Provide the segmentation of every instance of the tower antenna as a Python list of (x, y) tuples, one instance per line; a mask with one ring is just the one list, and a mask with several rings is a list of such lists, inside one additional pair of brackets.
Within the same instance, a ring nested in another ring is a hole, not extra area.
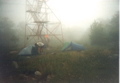
[(47, 45), (48, 45), (52, 42), (56, 42), (55, 41), (60, 43), (63, 44), (63, 37), (62, 26), (61, 22), (50, 8), (47, 4), (47, 0), (26, 0), (26, 10), (25, 21), (26, 19), (25, 28), (25, 41), (24, 46), (35, 43), (36, 42), (40, 41), (46, 44)]

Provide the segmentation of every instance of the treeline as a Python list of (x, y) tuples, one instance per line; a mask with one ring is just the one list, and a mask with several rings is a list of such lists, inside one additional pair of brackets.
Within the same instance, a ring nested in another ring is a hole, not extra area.
[(25, 33), (24, 30), (24, 23), (22, 22), (18, 24), (16, 24), (10, 19), (6, 17), (0, 17), (0, 54), (5, 54), (10, 52), (11, 51), (17, 50), (18, 49), (23, 46), (24, 40), (23, 39), (25, 34), (23, 33)]
[(5, 18), (1, 17), (0, 18), (0, 53), (3, 53), (1, 54), (5, 53), (9, 52), (9, 51), (17, 46), (18, 38), (16, 35), (17, 31), (15, 31), (15, 24), (13, 23), (14, 22), (9, 19), (4, 17)]
[[(87, 37), (87, 42), (89, 37), (90, 38), (90, 42), (92, 46), (96, 46), (110, 48), (108, 49), (115, 51), (113, 52), (118, 53), (119, 51), (119, 13), (116, 13), (111, 19), (107, 21), (99, 20), (95, 20), (90, 27), (90, 35), (91, 36)], [(0, 53), (5, 53), (11, 50), (13, 50), (21, 46), (24, 41), (24, 23), (19, 23), (18, 25), (14, 25), (16, 24), (11, 20), (9, 18), (1, 17), (0, 18), (0, 41), (1, 39), (0, 44)]]
[(114, 53), (118, 53), (119, 51), (119, 13), (118, 13), (114, 15), (111, 19), (106, 22), (102, 20), (100, 21), (94, 21), (90, 27), (91, 27), (90, 30), (90, 41), (91, 45), (102, 47), (105, 47), (110, 49), (108, 50), (113, 50)]

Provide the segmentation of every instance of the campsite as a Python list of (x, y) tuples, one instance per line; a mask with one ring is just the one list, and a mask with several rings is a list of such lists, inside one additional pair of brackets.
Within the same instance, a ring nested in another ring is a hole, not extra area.
[(0, 11), (1, 9), (0, 16), (0, 83), (119, 83), (119, 7), (118, 0), (70, 0), (17, 0), (0, 0)]
[[(103, 82), (110, 83), (117, 83), (118, 81), (118, 77), (117, 79), (119, 69), (118, 66), (118, 59), (119, 61), (118, 55), (112, 55), (109, 50), (92, 48), (93, 49), (90, 49), (85, 52), (80, 52), (82, 53), (71, 51), (72, 52), (68, 51), (64, 53), (65, 52), (50, 53), (45, 55), (31, 56), (20, 56), (14, 55), (4, 56), (8, 58), (4, 58), (6, 63), (3, 63), (9, 68), (5, 70), (5, 66), (4, 69), (2, 71), (1, 75), (4, 76), (4, 79), (1, 79), (1, 81), (7, 79), (5, 82), (14, 83), (36, 83), (40, 82), (45, 83), (90, 83), (88, 82), (97, 83), (105, 83)], [(18, 67), (15, 66), (12, 61), (16, 61), (18, 65)], [(36, 74), (34, 73), (38, 71), (38, 73)], [(5, 72), (6, 71), (8, 72)]]

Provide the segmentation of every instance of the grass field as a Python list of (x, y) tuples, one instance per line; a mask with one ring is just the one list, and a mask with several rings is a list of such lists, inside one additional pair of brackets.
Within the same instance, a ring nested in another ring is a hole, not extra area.
[[(104, 49), (92, 49), (94, 48), (81, 52), (60, 52), (50, 53), (42, 55), (27, 57), (15, 55), (11, 55), (11, 61), (17, 61), (19, 65), (19, 67), (18, 69), (13, 72), (15, 72), (19, 75), (20, 74), (24, 74), (28, 76), (33, 76), (31, 77), (35, 78), (40, 81), (43, 80), (47, 82), (44, 83), (118, 83), (119, 67), (119, 55), (116, 55), (112, 53), (112, 51)], [(40, 71), (42, 75), (37, 77), (35, 77), (34, 72), (36, 71)], [(47, 81), (48, 79), (50, 81)], [(35, 83), (37, 82), (32, 82)], [(28, 83), (30, 83), (29, 81)]]

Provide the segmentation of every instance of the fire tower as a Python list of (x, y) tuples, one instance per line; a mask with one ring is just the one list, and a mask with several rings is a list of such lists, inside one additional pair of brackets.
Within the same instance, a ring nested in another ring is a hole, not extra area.
[(25, 27), (25, 46), (29, 44), (30, 44), (40, 41), (48, 45), (51, 44), (49, 43), (55, 41), (60, 43), (63, 44), (63, 36), (61, 23), (60, 21), (54, 13), (47, 4), (47, 0), (26, 0), (26, 13), (25, 18), (26, 22)]

